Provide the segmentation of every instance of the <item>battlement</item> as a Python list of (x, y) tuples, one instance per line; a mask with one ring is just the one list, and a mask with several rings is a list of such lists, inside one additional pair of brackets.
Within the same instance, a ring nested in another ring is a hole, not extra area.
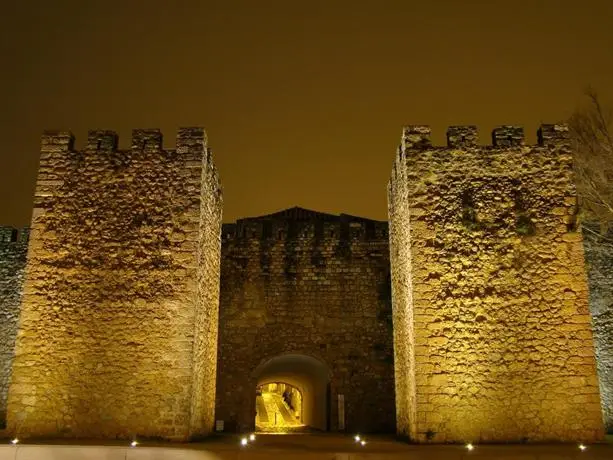
[(82, 148), (75, 148), (75, 137), (70, 131), (43, 131), (39, 167), (34, 200), (34, 218), (38, 218), (53, 206), (53, 202), (62, 194), (61, 189), (71, 182), (104, 170), (112, 174), (118, 173), (117, 179), (131, 181), (146, 171), (155, 170), (157, 178), (170, 175), (182, 176), (183, 184), (200, 190), (201, 199), (211, 194), (221, 200), (222, 188), (220, 178), (211, 151), (207, 146), (207, 137), (203, 127), (183, 127), (178, 129), (176, 137), (176, 148), (164, 148), (162, 131), (158, 129), (133, 129), (129, 149), (118, 149), (119, 137), (116, 131), (95, 129), (88, 131), (86, 143)]
[[(180, 154), (193, 153), (205, 153), (207, 137), (203, 127), (184, 127), (178, 129), (176, 140), (176, 152)], [(131, 152), (157, 152), (165, 150), (163, 146), (163, 133), (158, 129), (134, 129), (132, 132), (130, 148)], [(75, 152), (75, 136), (69, 131), (63, 131), (45, 130), (42, 136), (41, 151), (47, 153)], [(88, 131), (87, 142), (84, 150), (89, 153), (94, 152), (118, 152), (119, 136), (115, 131), (95, 129)]]
[(116, 132), (107, 130), (90, 130), (88, 133), (88, 137), (86, 149), (92, 151), (116, 151), (118, 148), (118, 136)]
[(30, 227), (17, 228), (8, 226), (0, 226), (0, 244), (11, 244), (28, 243), (29, 235)]
[(538, 144), (542, 146), (545, 145), (549, 145), (559, 143), (563, 143), (567, 142), (570, 138), (570, 134), (568, 125), (564, 124), (542, 124), (537, 132)]
[[(427, 150), (440, 147), (433, 147), (431, 140), (431, 128), (427, 125), (408, 125), (403, 128), (401, 146), (401, 151), (414, 150)], [(520, 126), (510, 125), (502, 125), (494, 129), (491, 134), (492, 144), (489, 148), (507, 148), (525, 145), (524, 129)], [(478, 148), (478, 128), (472, 124), (463, 126), (450, 126), (447, 130), (447, 148)], [(568, 126), (564, 124), (542, 124), (537, 132), (538, 146), (545, 146), (567, 142), (569, 138)]]
[(478, 136), (477, 127), (473, 125), (469, 125), (465, 126), (450, 126), (447, 131), (447, 142), (449, 147), (455, 147), (459, 148), (466, 147), (473, 147), (477, 145), (478, 141)]
[(70, 131), (44, 130), (41, 141), (41, 151), (50, 153), (55, 152), (65, 152), (74, 151), (74, 145), (75, 137)]
[(413, 149), (427, 149), (431, 147), (431, 128), (427, 125), (408, 125), (403, 128), (401, 150)]
[(449, 126), (446, 133), (447, 141), (447, 146), (434, 146), (431, 141), (431, 128), (427, 125), (408, 125), (403, 128), (401, 140), (393, 166), (390, 180), (388, 184), (388, 193), (394, 190), (404, 182), (399, 176), (407, 174), (405, 163), (409, 157), (414, 159), (435, 160), (442, 168), (447, 162), (440, 163), (441, 156), (445, 152), (452, 157), (474, 163), (493, 158), (497, 152), (509, 160), (512, 152), (515, 159), (519, 161), (519, 156), (523, 157), (555, 152), (568, 153), (570, 140), (569, 129), (566, 124), (541, 124), (537, 132), (537, 143), (533, 145), (526, 144), (523, 126), (503, 125), (493, 129), (491, 135), (492, 141), (490, 145), (480, 145), (478, 141), (479, 135), (477, 126), (467, 125)]
[[(83, 162), (109, 162), (114, 167), (129, 165), (132, 160), (147, 161), (150, 155), (157, 155), (172, 161), (180, 162), (188, 169), (202, 167), (214, 188), (221, 189), (221, 182), (212, 158), (211, 150), (207, 148), (207, 137), (203, 127), (183, 127), (178, 129), (175, 149), (165, 149), (163, 145), (163, 133), (158, 129), (133, 129), (129, 149), (119, 149), (119, 137), (116, 131), (96, 129), (88, 131), (87, 141), (83, 149), (75, 149), (75, 137), (70, 131), (58, 131), (48, 130), (43, 132), (41, 145), (40, 166), (38, 179), (39, 187), (36, 193), (36, 199), (52, 196), (54, 187), (61, 185), (64, 176), (70, 165), (77, 165)], [(35, 207), (40, 207), (41, 202), (35, 201)]]
[[(177, 153), (186, 153), (190, 151), (202, 151), (207, 144), (207, 137), (204, 128), (198, 127), (188, 127), (184, 128), (179, 128), (177, 136), (176, 145)], [(208, 153), (210, 158), (210, 150)]]
[(495, 128), (492, 132), (492, 143), (493, 147), (503, 148), (524, 145), (525, 141), (523, 127), (510, 125), (506, 125)]

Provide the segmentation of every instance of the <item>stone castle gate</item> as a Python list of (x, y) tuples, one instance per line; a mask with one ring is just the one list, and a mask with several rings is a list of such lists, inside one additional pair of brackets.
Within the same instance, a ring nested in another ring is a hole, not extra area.
[[(450, 127), (447, 147), (432, 147), (427, 126), (406, 127), (389, 186), (390, 226), (385, 222), (294, 208), (221, 226), (222, 199), (219, 180), (201, 128), (180, 129), (176, 149), (164, 149), (159, 130), (134, 130), (131, 149), (119, 151), (115, 132), (91, 130), (85, 148), (76, 151), (71, 133), (46, 132), (43, 139), (31, 231), (0, 228), (0, 315), (4, 318), (0, 348), (0, 417), (7, 435), (127, 438), (152, 435), (180, 441), (209, 434), (218, 420), (228, 432), (254, 430), (258, 385), (286, 384), (300, 392), (301, 420), (312, 429), (398, 433), (418, 442), (480, 441), (597, 440), (603, 435), (602, 419), (613, 430), (610, 331), (613, 291), (607, 275), (613, 257), (598, 238), (583, 239), (576, 224), (577, 205), (567, 133), (563, 126), (543, 125), (537, 146), (525, 145), (522, 128), (505, 126), (494, 131), (492, 146), (479, 146), (475, 127)], [(590, 284), (589, 311), (584, 246)]]

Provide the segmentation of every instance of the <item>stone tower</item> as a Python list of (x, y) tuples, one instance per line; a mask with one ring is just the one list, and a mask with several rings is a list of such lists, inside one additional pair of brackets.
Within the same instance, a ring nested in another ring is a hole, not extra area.
[(162, 134), (157, 130), (133, 130), (131, 150), (118, 150), (117, 134), (109, 131), (89, 131), (86, 147), (78, 151), (73, 148), (73, 136), (67, 132), (47, 132), (43, 135), (23, 298), (8, 404), (8, 430), (19, 436), (117, 437), (152, 436), (181, 440), (211, 432), (214, 414), (222, 198), (219, 180), (201, 128), (180, 128), (175, 151), (162, 149)]
[(394, 325), (397, 421), (399, 433), (418, 441), (444, 442), (490, 441), (599, 440), (603, 434), (581, 233), (575, 227), (576, 198), (566, 126), (542, 125), (538, 145), (526, 146), (521, 127), (505, 126), (493, 131), (493, 146), (478, 146), (476, 127), (469, 126), (448, 128), (448, 147), (432, 147), (428, 126), (406, 126), (389, 185), (390, 244)]

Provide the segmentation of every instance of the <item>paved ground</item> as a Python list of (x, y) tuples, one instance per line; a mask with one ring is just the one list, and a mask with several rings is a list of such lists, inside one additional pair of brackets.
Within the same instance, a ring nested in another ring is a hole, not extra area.
[(280, 394), (265, 392), (256, 397), (256, 407), (257, 411), (256, 424), (257, 431), (262, 432), (289, 432), (299, 430), (303, 425), (295, 419), (290, 412), (290, 410)]
[[(356, 443), (351, 436), (334, 434), (311, 434), (293, 435), (258, 435), (253, 443), (241, 447), (239, 436), (227, 435), (214, 437), (202, 443), (184, 444), (159, 444), (143, 442), (134, 449), (125, 449), (126, 456), (121, 458), (136, 459), (153, 459), (157, 460), (198, 458), (218, 460), (316, 460), (398, 460), (402, 459), (419, 460), (599, 460), (613, 460), (613, 439), (606, 443), (588, 446), (585, 451), (581, 451), (576, 444), (534, 445), (476, 445), (472, 452), (459, 445), (411, 445), (399, 442), (389, 437), (366, 437), (367, 444), (363, 446)], [(55, 451), (53, 455), (44, 458), (65, 460), (76, 458), (99, 459), (111, 459), (115, 456), (90, 456), (76, 457), (66, 454), (71, 449), (85, 449), (65, 441), (56, 443), (48, 449)], [(80, 441), (81, 446), (107, 445), (117, 453), (118, 448), (127, 448), (126, 443), (102, 443), (94, 441)], [(13, 458), (27, 460), (44, 457), (19, 456)], [(0, 459), (3, 459), (2, 451), (9, 448), (0, 446)], [(29, 446), (20, 445), (25, 455)], [(92, 447), (92, 453), (101, 449)]]
[[(586, 451), (581, 451), (576, 444), (534, 445), (478, 445), (471, 451), (460, 445), (411, 445), (397, 441), (391, 437), (373, 436), (365, 436), (366, 445), (362, 446), (354, 441), (353, 437), (333, 434), (314, 434), (294, 435), (258, 435), (255, 441), (244, 448), (239, 446), (239, 439), (229, 436), (207, 442), (201, 445), (209, 451), (215, 453), (223, 459), (266, 459), (270, 458), (305, 459), (315, 458), (340, 460), (367, 459), (400, 459), (423, 460), (437, 459), (446, 460), (492, 459), (509, 460), (513, 459), (524, 460), (584, 459), (613, 460), (613, 444), (609, 443), (587, 446)], [(238, 450), (238, 454), (230, 455)]]

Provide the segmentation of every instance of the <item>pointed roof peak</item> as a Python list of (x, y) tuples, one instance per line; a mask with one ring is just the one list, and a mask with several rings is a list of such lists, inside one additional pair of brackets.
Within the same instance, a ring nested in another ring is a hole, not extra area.
[(241, 222), (259, 220), (289, 221), (300, 222), (318, 221), (320, 222), (357, 221), (386, 222), (342, 213), (340, 214), (334, 214), (316, 211), (299, 206), (294, 206), (289, 208), (283, 209), (270, 214), (240, 218), (235, 221), (237, 224)]
[(301, 221), (310, 220), (334, 220), (338, 219), (338, 215), (328, 214), (297, 206), (292, 207), (269, 214), (257, 217), (260, 219), (272, 219), (295, 220)]

